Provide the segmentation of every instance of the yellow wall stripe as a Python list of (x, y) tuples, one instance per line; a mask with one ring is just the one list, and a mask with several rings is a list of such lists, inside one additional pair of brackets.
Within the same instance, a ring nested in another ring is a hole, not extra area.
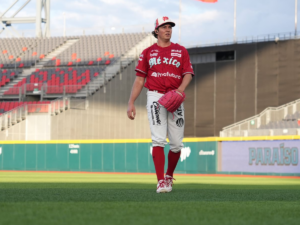
[[(151, 143), (151, 139), (109, 139), (107, 140), (57, 140), (35, 141), (0, 141), (0, 144), (83, 144), (112, 143)], [(300, 136), (296, 135), (298, 136), (268, 136), (246, 137), (228, 137), (224, 138), (216, 137), (194, 138), (184, 138), (183, 142), (209, 142), (220, 141), (218, 142), (227, 141), (252, 141), (269, 140), (267, 141), (274, 140), (300, 140)]]

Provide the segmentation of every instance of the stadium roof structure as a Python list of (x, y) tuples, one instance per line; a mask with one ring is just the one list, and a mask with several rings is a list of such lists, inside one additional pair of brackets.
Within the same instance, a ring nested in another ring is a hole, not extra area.
[[(35, 23), (36, 25), (36, 37), (40, 38), (43, 37), (50, 37), (50, 0), (37, 0), (36, 3), (36, 16), (32, 17), (14, 17), (32, 0), (27, 0), (12, 16), (8, 17), (4, 17), (7, 12), (17, 3), (19, 2), (19, 0), (15, 0), (15, 2), (10, 5), (4, 12), (0, 12), (0, 25), (2, 28), (2, 30), (0, 30), (0, 34), (5, 30), (7, 30), (7, 27), (11, 27), (13, 23), (14, 24), (23, 23), (21, 24), (31, 23)], [(12, 29), (14, 34), (19, 37), (21, 36), (16, 30)], [(46, 18), (42, 18), (42, 14), (44, 11), (45, 17)], [(43, 28), (42, 23), (46, 24), (45, 25), (43, 30)]]

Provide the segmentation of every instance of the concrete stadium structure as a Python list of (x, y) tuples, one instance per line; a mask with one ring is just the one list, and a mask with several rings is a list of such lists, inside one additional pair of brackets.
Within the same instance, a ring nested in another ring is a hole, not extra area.
[[(276, 41), (254, 41), (250, 43), (240, 43), (228, 45), (205, 47), (197, 47), (188, 49), (196, 75), (186, 91), (187, 97), (185, 103), (185, 137), (196, 137), (219, 136), (219, 133), (224, 127), (256, 115), (268, 107), (276, 107), (298, 99), (300, 95), (300, 69), (299, 65), (300, 59), (299, 53), (300, 39), (289, 39)], [(71, 105), (62, 109), (54, 116), (48, 115), (44, 122), (41, 113), (30, 113), (32, 119), (24, 121), (8, 127), (0, 132), (1, 140), (38, 140), (42, 139), (53, 140), (96, 139), (133, 139), (150, 138), (146, 108), (146, 101), (145, 88), (136, 103), (137, 111), (136, 121), (129, 121), (126, 114), (127, 103), (135, 76), (134, 69), (137, 61), (137, 57), (143, 49), (153, 43), (151, 36), (144, 35), (141, 39), (136, 40), (130, 48), (119, 48), (123, 51), (117, 51), (118, 59), (110, 65), (115, 67), (112, 73), (106, 65), (89, 64), (91, 60), (96, 61), (97, 54), (88, 51), (80, 53), (83, 57), (87, 57), (82, 67), (95, 66), (101, 68), (99, 82), (93, 85), (91, 80), (85, 84), (81, 95), (73, 95), (66, 92), (51, 96), (44, 95), (42, 100), (52, 100), (58, 97), (68, 97)], [(76, 45), (80, 46), (80, 41), (73, 44), (72, 51), (60, 52), (63, 57), (63, 63), (68, 63), (67, 59), (76, 49)], [(40, 100), (41, 94), (31, 95), (22, 92), (24, 101)], [(90, 40), (97, 42), (102, 37), (94, 38), (90, 37), (80, 40), (87, 42), (87, 46), (91, 46)], [(110, 49), (122, 46), (122, 40), (117, 43), (109, 42)], [(51, 65), (48, 61), (43, 64), (49, 69), (59, 67), (55, 64)], [(105, 72), (112, 75), (108, 77), (104, 77)], [(101, 48), (101, 54), (105, 54), (104, 48)], [(88, 92), (88, 87), (94, 89)], [(93, 59), (89, 56), (93, 54)]]

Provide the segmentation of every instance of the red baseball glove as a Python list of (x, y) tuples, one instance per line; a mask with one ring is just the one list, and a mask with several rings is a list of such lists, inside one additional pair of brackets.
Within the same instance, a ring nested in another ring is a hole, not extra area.
[(185, 93), (177, 90), (172, 90), (163, 95), (158, 101), (161, 105), (165, 107), (169, 112), (173, 113), (178, 109), (181, 104), (185, 99)]

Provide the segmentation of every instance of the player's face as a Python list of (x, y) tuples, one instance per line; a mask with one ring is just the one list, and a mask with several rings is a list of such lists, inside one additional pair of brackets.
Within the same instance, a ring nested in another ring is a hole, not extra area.
[(166, 24), (161, 26), (160, 26), (158, 30), (158, 34), (157, 32), (159, 38), (165, 40), (170, 40), (172, 35), (172, 26), (170, 24)]

